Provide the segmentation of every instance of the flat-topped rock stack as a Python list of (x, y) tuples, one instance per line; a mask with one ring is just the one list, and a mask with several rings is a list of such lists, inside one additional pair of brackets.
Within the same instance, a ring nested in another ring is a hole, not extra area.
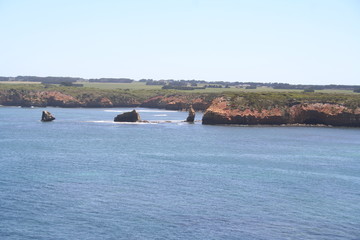
[(125, 112), (116, 116), (114, 119), (114, 122), (137, 122), (141, 121), (140, 116), (136, 111), (135, 108), (133, 111), (129, 112)]

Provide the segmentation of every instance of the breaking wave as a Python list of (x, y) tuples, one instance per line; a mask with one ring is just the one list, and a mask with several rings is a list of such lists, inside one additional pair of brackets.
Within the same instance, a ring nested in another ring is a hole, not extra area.
[[(142, 113), (165, 113), (172, 112), (176, 112), (178, 111), (170, 110), (149, 110), (139, 109), (135, 109), (137, 112)], [(126, 110), (119, 110), (113, 109), (115, 110), (102, 110), (105, 112), (123, 113), (122, 112), (132, 111), (132, 109)]]

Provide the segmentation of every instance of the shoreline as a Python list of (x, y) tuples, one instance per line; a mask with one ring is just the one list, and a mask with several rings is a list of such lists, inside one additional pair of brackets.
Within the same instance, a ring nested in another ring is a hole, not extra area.
[[(305, 124), (299, 123), (277, 124), (235, 124), (237, 123), (225, 124), (220, 123), (218, 124), (206, 124), (202, 123), (202, 120), (195, 120), (194, 123), (188, 123), (190, 124), (199, 124), (209, 126), (213, 126), (236, 127), (242, 127), (246, 128), (251, 127), (259, 128), (264, 127), (295, 127), (304, 128), (302, 127), (309, 128), (352, 128), (359, 129), (358, 127), (350, 126), (337, 126), (322, 124)], [(12, 106), (8, 106), (0, 105), (0, 108), (18, 108), (38, 110), (50, 108), (57, 109), (101, 109), (105, 110), (108, 109), (123, 108), (130, 109), (133, 107), (55, 107), (51, 106), (43, 108), (44, 107), (39, 107), (31, 106), (33, 107)], [(133, 124), (156, 124), (177, 123), (187, 123), (185, 120), (141, 120), (140, 122), (132, 123)], [(97, 121), (83, 121), (88, 122), (100, 123), (105, 122), (105, 123), (126, 124), (130, 124), (126, 122), (123, 123), (115, 122), (111, 120), (101, 120)], [(135, 109), (141, 108), (139, 109), (156, 109), (173, 112), (186, 112), (179, 110), (170, 110), (162, 108), (136, 107)], [(202, 111), (195, 111), (199, 113), (205, 113)], [(118, 112), (123, 112), (122, 110)]]
[(294, 126), (316, 126), (320, 125), (346, 127), (360, 127), (360, 95), (321, 94), (317, 93), (310, 94), (306, 93), (229, 93), (207, 94), (193, 94), (176, 91), (151, 92), (147, 91), (135, 92), (121, 92), (101, 91), (96, 94), (83, 89), (63, 88), (50, 91), (12, 89), (0, 91), (0, 104), (4, 107), (18, 107), (32, 109), (47, 108), (100, 109), (137, 108), (159, 109), (177, 111), (187, 111), (192, 108), (197, 112), (203, 113), (202, 124), (207, 125), (264, 125), (277, 126), (281, 125)]

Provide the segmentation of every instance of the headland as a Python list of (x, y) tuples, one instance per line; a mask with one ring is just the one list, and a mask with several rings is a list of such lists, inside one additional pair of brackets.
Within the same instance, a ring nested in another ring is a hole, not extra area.
[(96, 85), (76, 84), (54, 84), (42, 83), (36, 84), (9, 82), (0, 84), (0, 105), (8, 106), (37, 107), (62, 107), (66, 108), (85, 107), (99, 108), (122, 107), (138, 107), (157, 108), (171, 110), (187, 110), (192, 107), (195, 111), (201, 111), (205, 112), (202, 120), (203, 124), (232, 124), (251, 125), (316, 124), (337, 126), (360, 127), (360, 94), (349, 90), (322, 90), (278, 89), (262, 87), (254, 88), (215, 85), (216, 87), (206, 87), (202, 85), (188, 89), (184, 88), (169, 87), (170, 84), (162, 85), (156, 85), (153, 81), (151, 84), (135, 82), (118, 83), (118, 87), (108, 87), (104, 82), (100, 87)]

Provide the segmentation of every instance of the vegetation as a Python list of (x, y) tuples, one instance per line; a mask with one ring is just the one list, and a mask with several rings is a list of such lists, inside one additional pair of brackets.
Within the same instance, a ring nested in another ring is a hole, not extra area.
[(127, 78), (102, 78), (98, 79), (89, 79), (89, 82), (93, 82), (110, 83), (132, 83), (134, 80)]
[(246, 86), (245, 89), (256, 89), (258, 87), (254, 86)]
[[(142, 79), (138, 81), (128, 78), (110, 78), (88, 79), (68, 77), (46, 77), (28, 76), (6, 77), (0, 77), (0, 81), (19, 82), (19, 81), (26, 82), (40, 82), (48, 84), (59, 84), (62, 82), (72, 82), (96, 83), (105, 88), (109, 88), (109, 86), (100, 85), (103, 83), (110, 84), (127, 84), (132, 86), (132, 84), (146, 86), (159, 86), (159, 87), (167, 85), (186, 87), (196, 87), (215, 88), (220, 88), (255, 89), (266, 89), (283, 90), (287, 91), (313, 89), (317, 91), (319, 90), (324, 91), (334, 90), (339, 91), (352, 91), (359, 89), (360, 85), (308, 85), (300, 84), (276, 83), (266, 83), (244, 82), (228, 82), (224, 81), (208, 82), (204, 80), (176, 80), (170, 79), (164, 80)], [(118, 86), (115, 88), (124, 88), (124, 86)]]
[(311, 88), (307, 88), (309, 89), (304, 89), (304, 93), (306, 93), (315, 92), (315, 90)]
[[(0, 84), (0, 96), (6, 92), (12, 91), (19, 93), (24, 93), (44, 91), (57, 91), (74, 97), (80, 99), (88, 98), (95, 99), (102, 97), (107, 97), (113, 101), (120, 101), (124, 99), (131, 99), (140, 102), (144, 101), (152, 97), (159, 96), (182, 96), (190, 99), (194, 99), (199, 97), (209, 102), (216, 97), (223, 96), (230, 100), (232, 108), (239, 108), (246, 106), (250, 106), (253, 108), (266, 108), (286, 106), (291, 106), (300, 103), (316, 103), (314, 102), (341, 104), (351, 108), (355, 108), (360, 106), (360, 95), (351, 91), (343, 92), (332, 92), (328, 93), (323, 90), (312, 92), (306, 92), (299, 90), (288, 91), (282, 90), (274, 90), (269, 88), (245, 89), (233, 88), (214, 88), (198, 89), (190, 91), (171, 89), (161, 89), (162, 85), (148, 85), (144, 82), (136, 82), (132, 83), (84, 83), (84, 87), (65, 86), (61, 85), (45, 84)], [(113, 88), (120, 85), (124, 88)]]
[(72, 82), (61, 82), (60, 84), (61, 86), (76, 87), (83, 87), (83, 84), (76, 84)]
[(231, 107), (235, 109), (236, 108), (249, 107), (257, 109), (268, 109), (274, 107), (292, 106), (301, 103), (321, 103), (340, 104), (353, 109), (360, 106), (360, 95), (349, 94), (319, 93), (290, 92), (286, 92), (280, 93), (281, 92), (252, 93), (245, 93), (240, 93), (228, 94), (229, 99), (231, 103)]
[(205, 87), (199, 87), (185, 86), (169, 85), (165, 85), (161, 88), (164, 89), (169, 89), (184, 90), (190, 90), (201, 89), (205, 89)]

